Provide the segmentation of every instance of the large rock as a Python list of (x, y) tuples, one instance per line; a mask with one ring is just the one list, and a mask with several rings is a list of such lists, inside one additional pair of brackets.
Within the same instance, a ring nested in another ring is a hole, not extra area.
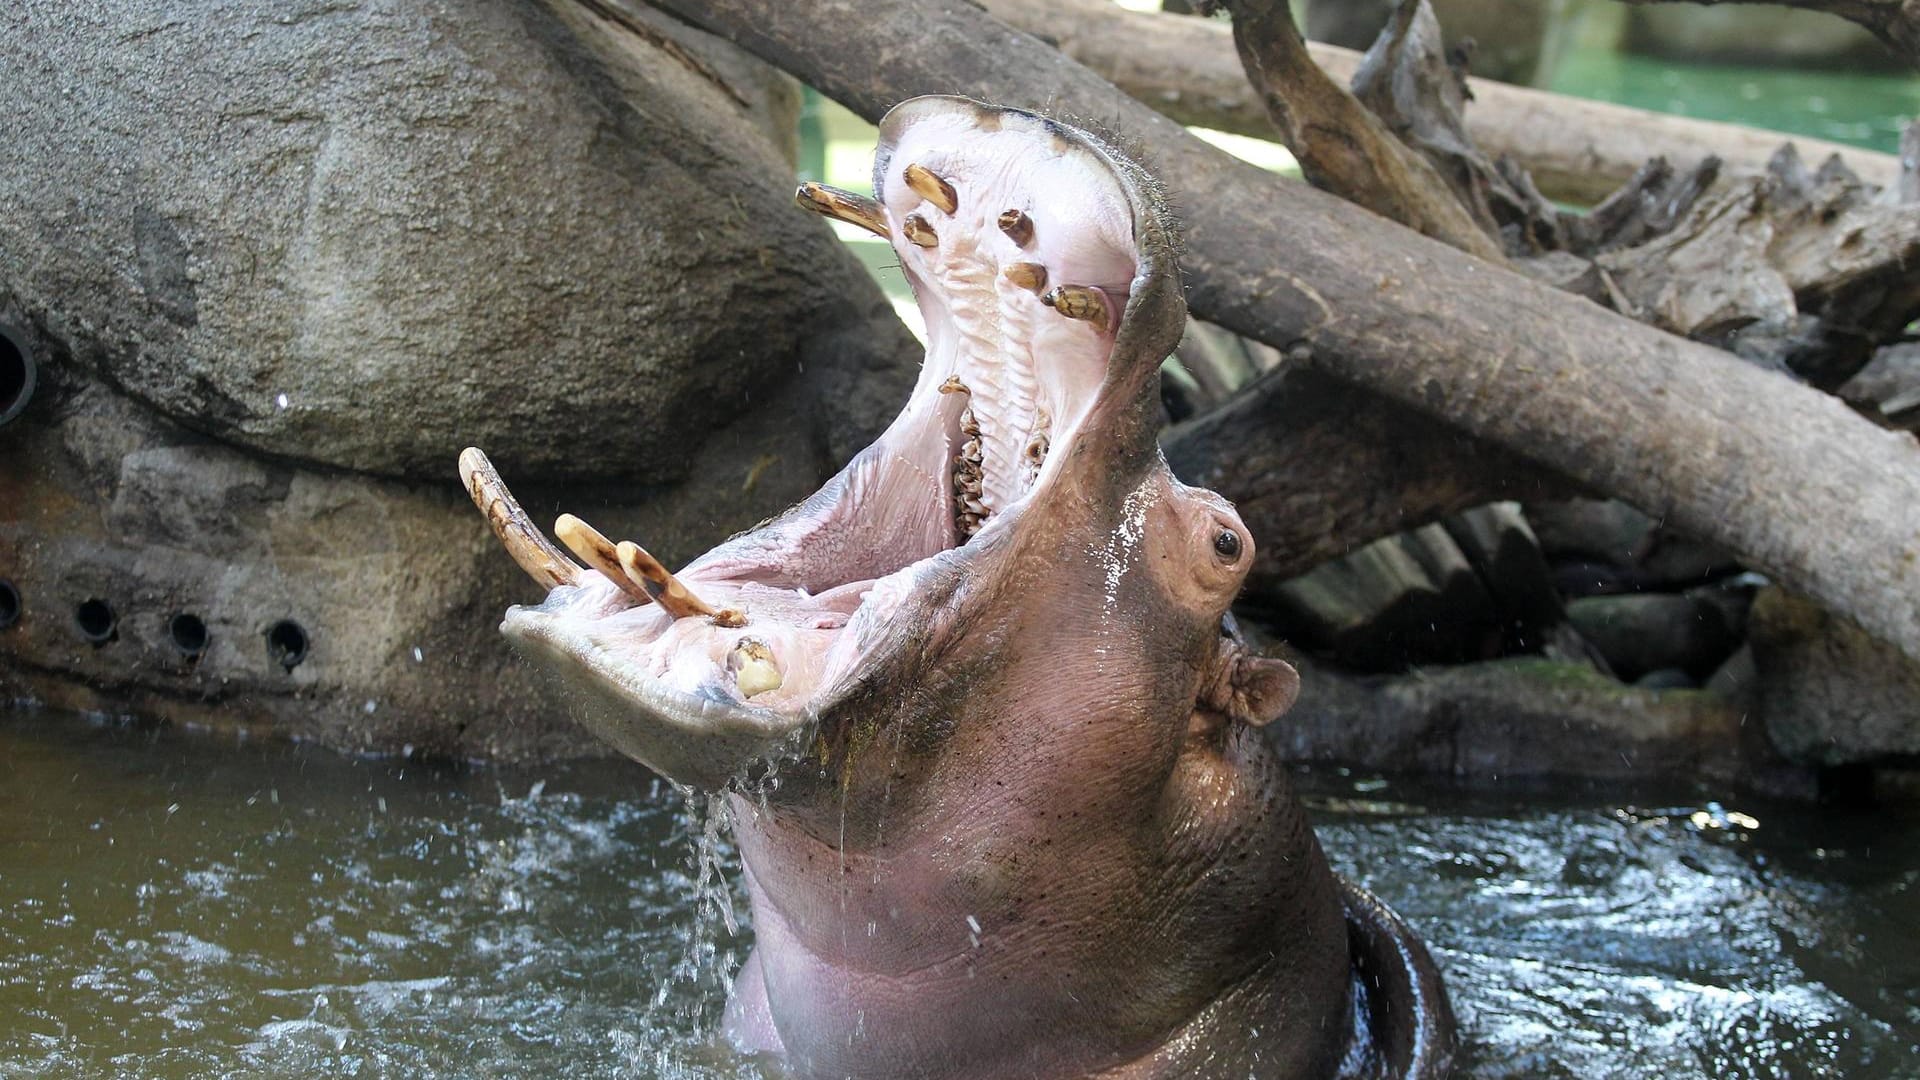
[(466, 499), (453, 465), (463, 445), (485, 445), (536, 519), (572, 509), (676, 564), (808, 494), (893, 417), (915, 374), (916, 348), (864, 271), (818, 220), (791, 206), (791, 166), (761, 128), (783, 129), (782, 78), (683, 29), (640, 24), (612, 35), (572, 4), (561, 15), (522, 0), (216, 3), (33, 3), (14, 19), (0, 86), (10, 119), (0, 133), (0, 425), (0, 700), (309, 738), (340, 748), (467, 757), (542, 758), (603, 751), (567, 723), (568, 702), (531, 677), (496, 631), (505, 605), (539, 599)]
[(1920, 667), (1889, 647), (1874, 640), (1849, 621), (1782, 589), (1768, 588), (1756, 598), (1748, 621), (1755, 673), (1750, 702), (1772, 741), (1788, 758), (1823, 765), (1910, 761), (1920, 756)]
[[(10, 17), (0, 90), (8, 115), (0, 131), (0, 304), (61, 344), (78, 365), (190, 429), (293, 461), (438, 482), (464, 445), (482, 444), (504, 465), (537, 477), (667, 483), (691, 476), (705, 437), (777, 393), (798, 369), (826, 365), (886, 369), (913, 349), (878, 291), (820, 221), (792, 209), (792, 167), (763, 130), (792, 131), (792, 89), (718, 41), (686, 45), (659, 26), (612, 30), (581, 5), (498, 0), (448, 4), (425, 0), (209, 0), (186, 9), (165, 0), (30, 2)], [(864, 435), (831, 406), (803, 428), (843, 452)]]

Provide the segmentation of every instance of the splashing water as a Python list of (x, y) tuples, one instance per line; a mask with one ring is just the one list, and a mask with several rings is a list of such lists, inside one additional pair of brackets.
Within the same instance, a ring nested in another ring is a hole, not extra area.
[[(538, 770), (425, 771), (404, 763), (348, 760), (294, 746), (240, 744), (16, 716), (0, 727), (0, 1077), (637, 1076), (698, 1080), (764, 1075), (713, 1037), (731, 972), (749, 948), (723, 808), (686, 801), (638, 767), (604, 763)], [(1447, 973), (1475, 1077), (1913, 1076), (1920, 1049), (1920, 822), (1913, 813), (1846, 817), (1671, 792), (1626, 803), (1616, 794), (1519, 804), (1411, 787), (1399, 780), (1303, 775), (1329, 855), (1420, 928)]]

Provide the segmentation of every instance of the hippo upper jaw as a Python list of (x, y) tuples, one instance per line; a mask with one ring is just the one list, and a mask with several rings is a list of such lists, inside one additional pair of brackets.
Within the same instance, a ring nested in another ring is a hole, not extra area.
[[(511, 608), (501, 628), (508, 637), (587, 692), (582, 722), (618, 749), (680, 783), (718, 788), (758, 760), (797, 753), (846, 698), (887, 671), (923, 661), (944, 629), (977, 623), (968, 609), (1001, 600), (999, 591), (965, 586), (1002, 573), (1036, 535), (1087, 534), (1118, 526), (1121, 500), (1157, 462), (1157, 368), (1184, 328), (1184, 306), (1155, 193), (1137, 169), (1085, 135), (1032, 114), (951, 98), (923, 98), (902, 104), (885, 121), (875, 172), (876, 201), (812, 186), (801, 201), (889, 236), (929, 329), (927, 357), (915, 390), (889, 429), (814, 496), (776, 520), (726, 542), (675, 576), (649, 573), (585, 525), (564, 516), (556, 532), (593, 570), (578, 568), (526, 523), (476, 450), (467, 481), (511, 551), (552, 590), (542, 605)], [(698, 604), (670, 603), (676, 590)]]

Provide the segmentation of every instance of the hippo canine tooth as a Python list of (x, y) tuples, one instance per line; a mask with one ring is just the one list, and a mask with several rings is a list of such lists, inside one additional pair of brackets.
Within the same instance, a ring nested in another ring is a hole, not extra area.
[(492, 530), (516, 563), (540, 585), (550, 590), (558, 585), (577, 585), (584, 571), (564, 555), (538, 529), (507, 488), (485, 454), (479, 448), (469, 447), (459, 457), (460, 474), (470, 496), (486, 518)]
[(745, 613), (732, 609), (717, 609), (697, 596), (649, 553), (632, 541), (622, 541), (615, 548), (620, 565), (629, 577), (641, 583), (651, 598), (676, 619), (697, 616), (707, 616), (718, 626), (729, 627), (745, 626)]
[(734, 675), (737, 686), (743, 697), (751, 698), (761, 693), (779, 689), (784, 682), (784, 678), (774, 658), (772, 651), (765, 643), (753, 638), (742, 638), (728, 654), (726, 667)]
[(903, 224), (903, 232), (907, 239), (918, 247), (929, 248), (935, 247), (938, 242), (937, 234), (930, 224), (918, 213), (907, 216)]
[(644, 605), (652, 602), (652, 598), (639, 581), (629, 576), (619, 562), (614, 543), (583, 520), (571, 514), (561, 514), (554, 524), (553, 531), (563, 544), (589, 566), (601, 573), (631, 598)]
[(891, 239), (891, 232), (880, 204), (874, 199), (827, 185), (814, 182), (806, 182), (799, 185), (795, 195), (796, 205), (828, 217), (860, 227), (884, 239)]
[(954, 214), (958, 207), (957, 195), (952, 185), (917, 162), (906, 166), (903, 173), (905, 181), (915, 192), (947, 214)]
[(1060, 285), (1044, 293), (1041, 298), (1042, 302), (1069, 318), (1098, 324), (1104, 330), (1111, 332), (1113, 325), (1111, 309), (1103, 291), (1096, 287), (1077, 285)]
[(1046, 287), (1048, 276), (1046, 268), (1038, 263), (1026, 262), (1017, 262), (1006, 265), (1002, 271), (1002, 276), (1011, 284), (1036, 294), (1042, 293)]

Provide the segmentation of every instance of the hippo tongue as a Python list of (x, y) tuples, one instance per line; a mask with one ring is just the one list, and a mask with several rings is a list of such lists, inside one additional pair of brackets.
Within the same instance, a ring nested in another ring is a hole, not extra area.
[[(800, 204), (879, 233), (891, 240), (929, 329), (927, 356), (914, 392), (887, 432), (814, 496), (776, 521), (726, 542), (674, 576), (633, 543), (614, 544), (570, 515), (555, 530), (591, 571), (568, 560), (526, 520), (477, 450), (461, 458), (469, 488), (511, 553), (551, 594), (542, 606), (510, 609), (502, 630), (612, 706), (584, 719), (618, 748), (679, 781), (715, 787), (817, 717), (825, 701), (875, 661), (877, 631), (943, 576), (951, 577), (1071, 478), (1080, 502), (1108, 500), (1133, 463), (1153, 453), (1153, 374), (1181, 324), (1178, 290), (1155, 213), (1130, 167), (1089, 137), (1034, 115), (952, 98), (920, 98), (900, 105), (883, 122), (875, 172), (877, 200), (815, 185), (802, 186)], [(1150, 319), (1135, 317), (1145, 293), (1155, 301)]]

